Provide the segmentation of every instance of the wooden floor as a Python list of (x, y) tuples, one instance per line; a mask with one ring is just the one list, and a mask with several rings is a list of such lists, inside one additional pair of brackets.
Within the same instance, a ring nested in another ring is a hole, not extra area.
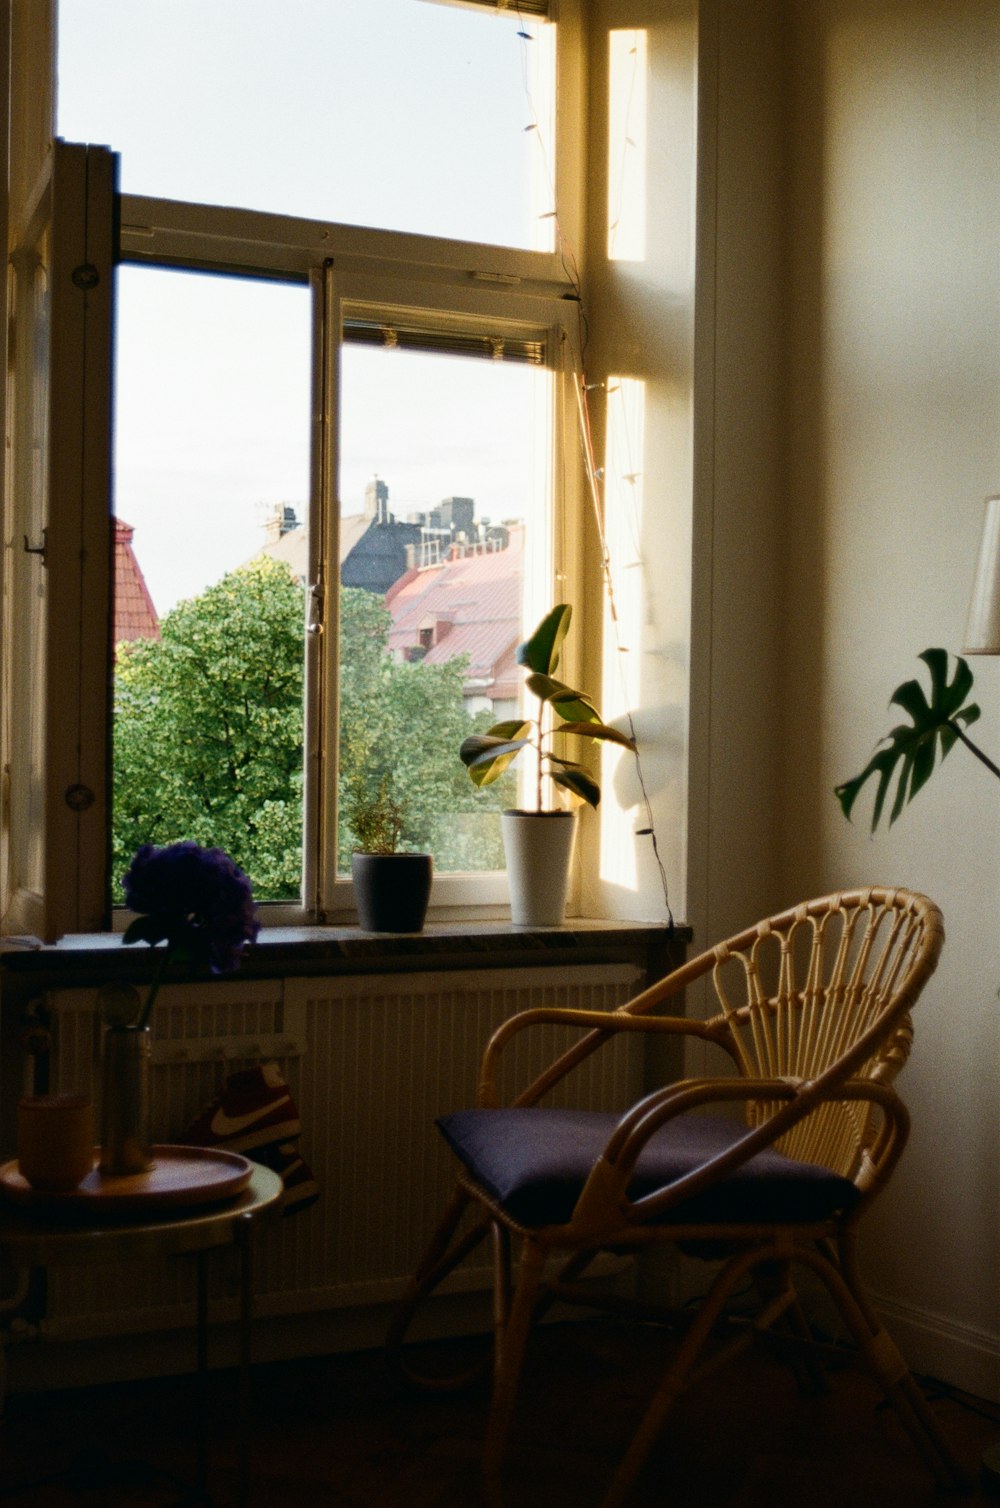
[[(501, 1499), (483, 1497), (476, 1466), (487, 1404), (482, 1388), (459, 1394), (415, 1394), (395, 1388), (377, 1354), (259, 1365), (254, 1371), (252, 1508), (480, 1508), (587, 1508), (598, 1503), (668, 1342), (656, 1328), (597, 1322), (550, 1326), (536, 1335)], [(998, 1502), (978, 1487), (958, 1498), (935, 1489), (920, 1460), (869, 1382), (847, 1358), (831, 1370), (828, 1394), (801, 1397), (786, 1367), (759, 1349), (682, 1399), (630, 1501), (630, 1508), (926, 1508), (951, 1502), (975, 1505)], [(210, 1454), (207, 1498), (183, 1489), (196, 1475), (191, 1378), (12, 1397), (0, 1428), (0, 1499), (30, 1508), (150, 1508), (210, 1502), (224, 1508), (236, 1501), (235, 1383), (231, 1374), (216, 1374), (209, 1387)], [(976, 1474), (982, 1449), (1000, 1440), (1000, 1408), (927, 1386), (928, 1396), (960, 1455)], [(96, 1449), (105, 1452), (111, 1466), (88, 1478), (78, 1458)], [(77, 1461), (76, 1482), (67, 1481), (65, 1467)], [(58, 1472), (62, 1480), (25, 1486)]]

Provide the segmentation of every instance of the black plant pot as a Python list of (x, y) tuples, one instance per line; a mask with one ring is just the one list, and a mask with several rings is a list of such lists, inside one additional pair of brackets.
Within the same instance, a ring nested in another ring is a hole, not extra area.
[(373, 854), (356, 852), (352, 856), (352, 877), (360, 927), (365, 931), (403, 933), (419, 932), (423, 926), (430, 893), (433, 867), (431, 854), (417, 853)]

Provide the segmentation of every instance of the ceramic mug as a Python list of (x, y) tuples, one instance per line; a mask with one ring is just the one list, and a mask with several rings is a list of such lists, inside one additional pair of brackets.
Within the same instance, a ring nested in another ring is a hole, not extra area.
[(43, 1094), (23, 1097), (17, 1106), (17, 1154), (20, 1173), (33, 1188), (45, 1191), (65, 1191), (74, 1189), (93, 1168), (95, 1139), (93, 1109), (90, 1099), (80, 1094)]

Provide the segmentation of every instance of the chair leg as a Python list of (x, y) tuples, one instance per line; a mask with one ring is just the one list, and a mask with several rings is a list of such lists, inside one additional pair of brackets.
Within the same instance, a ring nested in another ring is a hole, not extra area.
[(493, 1295), (494, 1383), (500, 1367), (505, 1335), (511, 1310), (510, 1234), (506, 1227), (494, 1220), (491, 1228), (494, 1278)]
[(454, 1376), (438, 1379), (419, 1374), (404, 1363), (402, 1352), (403, 1343), (415, 1313), (422, 1303), (459, 1264), (480, 1244), (489, 1232), (491, 1221), (483, 1217), (460, 1238), (455, 1234), (471, 1199), (463, 1189), (457, 1188), (434, 1234), (407, 1292), (393, 1315), (386, 1337), (386, 1354), (395, 1371), (416, 1386), (431, 1390), (455, 1390), (475, 1378), (483, 1369), (482, 1362)]
[(870, 1306), (854, 1264), (853, 1240), (844, 1237), (835, 1253), (801, 1252), (797, 1255), (821, 1277), (855, 1339), (869, 1368), (914, 1444), (943, 1487), (968, 1487), (971, 1481), (970, 1474), (958, 1459), (895, 1343)]
[[(493, 1394), (483, 1459), (483, 1474), (488, 1479), (498, 1475), (507, 1442), (528, 1336), (532, 1327), (537, 1295), (545, 1258), (540, 1248), (531, 1239), (524, 1239), (522, 1247), (517, 1280), (512, 1302), (497, 1336)], [(498, 1300), (495, 1306), (495, 1316), (508, 1307)]]
[(721, 1313), (725, 1304), (759, 1259), (759, 1252), (751, 1251), (732, 1258), (716, 1277), (684, 1337), (675, 1360), (667, 1370), (656, 1391), (601, 1504), (601, 1508), (621, 1508), (653, 1445), (677, 1396), (680, 1392)]
[(765, 1303), (787, 1293), (792, 1296), (778, 1322), (794, 1350), (785, 1352), (784, 1359), (793, 1372), (800, 1394), (810, 1396), (829, 1392), (828, 1378), (820, 1360), (797, 1343), (812, 1344), (813, 1336), (792, 1283), (789, 1262), (763, 1262), (754, 1273), (754, 1281), (761, 1298)]

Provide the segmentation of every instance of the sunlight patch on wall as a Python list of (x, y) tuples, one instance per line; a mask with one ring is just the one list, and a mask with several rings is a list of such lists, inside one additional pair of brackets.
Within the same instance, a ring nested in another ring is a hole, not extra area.
[(647, 38), (645, 29), (614, 30), (609, 33), (608, 256), (611, 260), (642, 261), (646, 253)]
[[(644, 381), (609, 376), (607, 388), (607, 415), (604, 530), (612, 592), (605, 594), (601, 704), (608, 720), (628, 732), (623, 716), (640, 705), (642, 627), (644, 608), (642, 559), (643, 465), (646, 391)], [(637, 826), (644, 825), (633, 759), (628, 752), (609, 747), (602, 752), (604, 800), (599, 808), (601, 825), (601, 878), (631, 891), (637, 889), (636, 844), (626, 839), (629, 828), (622, 818), (622, 809), (631, 813)]]

